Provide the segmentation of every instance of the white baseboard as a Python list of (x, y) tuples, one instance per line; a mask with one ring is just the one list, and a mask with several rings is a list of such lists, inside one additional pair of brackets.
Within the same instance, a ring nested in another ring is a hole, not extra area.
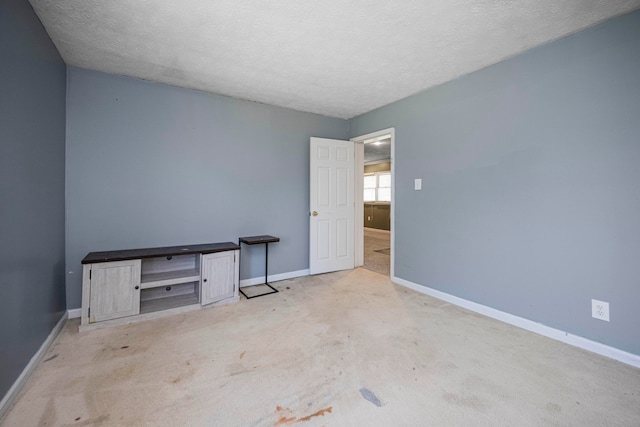
[[(268, 276), (268, 282), (275, 282), (283, 280), (305, 276), (309, 276), (309, 269), (301, 270)], [(264, 284), (264, 276), (260, 277), (252, 278), (248, 279), (244, 279), (240, 281), (240, 287), (244, 287), (257, 285)]]
[(75, 309), (71, 309), (67, 310), (68, 319), (80, 318), (81, 316), (82, 310), (81, 308), (77, 308)]
[(508, 313), (477, 303), (467, 300), (424, 286), (393, 276), (390, 281), (416, 291), (450, 303), (497, 320), (579, 348), (604, 356), (638, 368), (640, 368), (640, 356), (597, 342), (575, 335)]
[(42, 344), (37, 352), (33, 356), (20, 375), (13, 384), (4, 397), (0, 402), (0, 422), (6, 414), (31, 375), (42, 358), (62, 329), (68, 317), (67, 311), (65, 312)]

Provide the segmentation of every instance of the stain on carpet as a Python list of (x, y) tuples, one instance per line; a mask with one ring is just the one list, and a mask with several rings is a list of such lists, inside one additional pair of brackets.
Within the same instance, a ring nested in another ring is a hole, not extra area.
[(481, 410), (486, 408), (486, 405), (476, 396), (462, 396), (451, 393), (444, 393), (443, 396), (444, 400), (450, 403), (458, 406)]
[(59, 355), (60, 354), (56, 354), (52, 356), (43, 361), (43, 363), (46, 362), (50, 361), (57, 358)]
[(299, 418), (295, 416), (290, 408), (284, 408), (278, 405), (276, 407), (276, 411), (280, 417), (277, 421), (275, 425), (277, 426), (297, 422), (303, 422), (308, 421), (315, 417), (324, 417), (325, 413), (332, 413), (332, 406), (320, 410), (312, 414)]
[(366, 388), (362, 388), (359, 390), (363, 398), (364, 398), (372, 403), (377, 406), (380, 407), (382, 406), (382, 403), (373, 392)]

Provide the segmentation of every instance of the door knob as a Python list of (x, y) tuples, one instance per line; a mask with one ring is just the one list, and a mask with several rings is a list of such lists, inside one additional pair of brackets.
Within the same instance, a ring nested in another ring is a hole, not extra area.
[(318, 216), (318, 212), (317, 211), (313, 211), (312, 214), (313, 217)]

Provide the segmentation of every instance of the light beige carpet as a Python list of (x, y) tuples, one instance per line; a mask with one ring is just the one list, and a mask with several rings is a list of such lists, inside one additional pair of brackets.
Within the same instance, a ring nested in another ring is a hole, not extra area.
[(640, 426), (640, 370), (492, 320), (390, 283), (388, 278), (365, 269), (355, 270), (277, 282), (280, 293), (223, 306), (155, 320), (78, 334), (78, 320), (70, 321), (43, 359), (2, 425), (10, 426), (418, 426)]

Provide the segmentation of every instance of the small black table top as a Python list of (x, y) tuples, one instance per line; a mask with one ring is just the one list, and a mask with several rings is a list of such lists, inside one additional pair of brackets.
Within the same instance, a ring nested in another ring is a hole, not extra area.
[(239, 238), (239, 241), (246, 244), (251, 245), (255, 244), (266, 243), (279, 242), (281, 238), (268, 235), (259, 235), (261, 236), (257, 236), (243, 237)]
[(206, 254), (240, 249), (239, 245), (229, 242), (215, 243), (177, 246), (122, 250), (99, 252), (91, 252), (82, 260), (82, 264), (88, 264), (102, 262), (121, 261), (135, 259), (150, 258), (164, 256), (173, 256), (193, 254)]

